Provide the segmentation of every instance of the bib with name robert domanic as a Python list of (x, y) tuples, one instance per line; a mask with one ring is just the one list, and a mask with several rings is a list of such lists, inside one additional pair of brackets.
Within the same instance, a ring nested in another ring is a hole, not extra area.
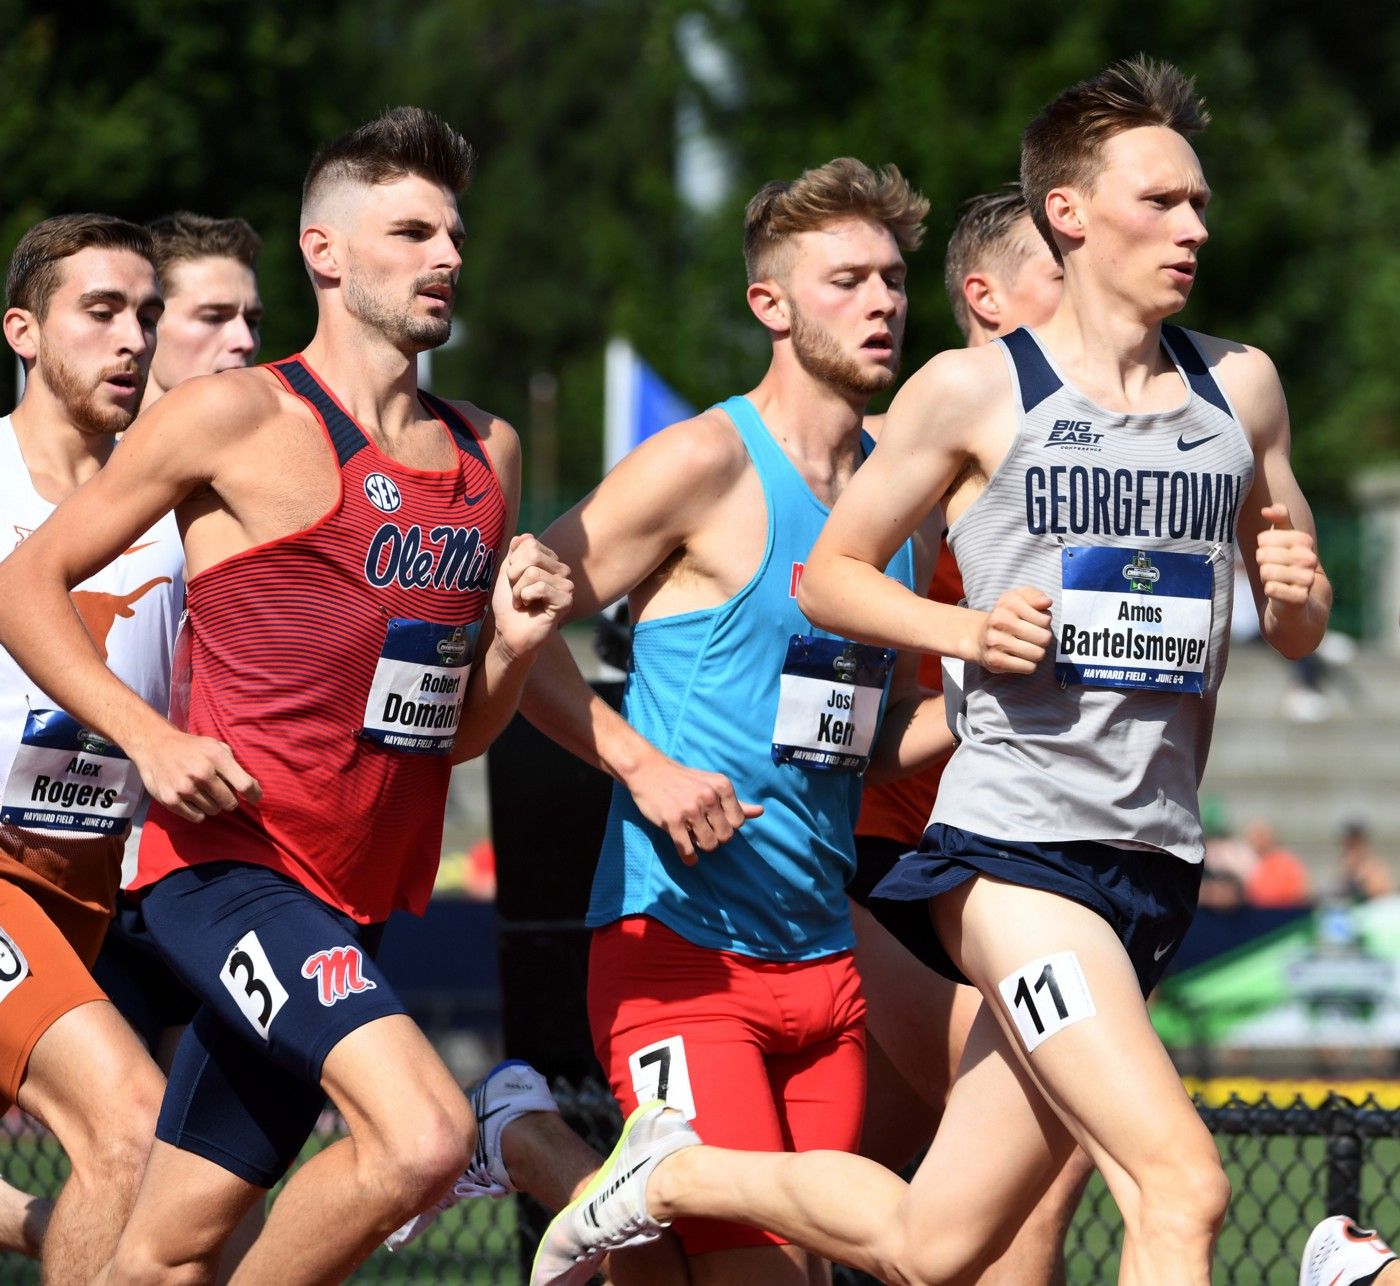
[(988, 611), (1006, 590), (1029, 584), (1051, 595), (1053, 643), (1033, 676), (996, 675), (969, 664), (955, 721), (960, 743), (945, 773), (932, 820), (990, 837), (1040, 842), (1080, 840), (1158, 849), (1190, 862), (1203, 857), (1198, 795), (1214, 719), (1215, 694), (1226, 660), (1238, 520), (1253, 483), (1253, 453), (1233, 408), (1188, 331), (1166, 324), (1161, 339), (1185, 386), (1183, 401), (1168, 410), (1134, 414), (1105, 411), (1068, 382), (1030, 330), (1019, 330), (997, 341), (1006, 356), (1019, 423), (1013, 443), (985, 489), (950, 528), (949, 541), (963, 574), (969, 606)]

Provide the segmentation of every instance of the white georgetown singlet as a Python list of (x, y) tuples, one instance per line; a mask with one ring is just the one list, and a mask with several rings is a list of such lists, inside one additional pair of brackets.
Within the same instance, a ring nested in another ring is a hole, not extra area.
[(950, 528), (949, 541), (963, 575), (968, 606), (989, 611), (1006, 590), (1026, 584), (1050, 594), (1054, 643), (1033, 675), (997, 675), (967, 664), (961, 706), (952, 712), (960, 742), (944, 774), (931, 820), (991, 838), (1042, 843), (1087, 840), (1125, 847), (1159, 849), (1194, 863), (1204, 856), (1197, 795), (1213, 726), (1215, 691), (1226, 663), (1237, 519), (1253, 484), (1253, 453), (1236, 415), (1186, 331), (1167, 325), (1162, 338), (1186, 385), (1185, 401), (1171, 410), (1139, 414), (1104, 411), (1067, 382), (1029, 329), (998, 339), (1008, 362), (1019, 419), (1018, 435), (985, 489)]

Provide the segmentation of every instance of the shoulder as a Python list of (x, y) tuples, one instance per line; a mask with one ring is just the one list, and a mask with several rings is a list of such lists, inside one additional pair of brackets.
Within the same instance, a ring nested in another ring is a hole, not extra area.
[(1186, 332), (1248, 427), (1252, 424), (1271, 419), (1284, 411), (1284, 397), (1280, 377), (1274, 363), (1264, 351), (1240, 342), (1188, 330)]
[(691, 418), (672, 424), (641, 443), (618, 467), (618, 471), (634, 472), (642, 470), (667, 475), (691, 490), (698, 484), (715, 484), (734, 479), (749, 466), (748, 454), (737, 429), (728, 416), (718, 408), (711, 408)]
[(493, 466), (499, 473), (506, 469), (518, 472), (521, 456), (521, 447), (518, 433), (508, 421), (466, 400), (452, 400), (447, 403), (467, 421), (483, 445)]
[(1011, 393), (1005, 358), (998, 345), (989, 344), (970, 349), (950, 349), (937, 354), (909, 378), (892, 403), (881, 440), (912, 424), (917, 431), (953, 426), (965, 427), (975, 425)]

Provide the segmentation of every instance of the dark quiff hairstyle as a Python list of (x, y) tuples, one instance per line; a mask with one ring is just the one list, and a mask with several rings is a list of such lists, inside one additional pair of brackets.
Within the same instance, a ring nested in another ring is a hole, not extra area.
[(1030, 249), (1015, 234), (1020, 221), (1030, 213), (1018, 184), (1009, 184), (999, 191), (974, 196), (964, 203), (946, 250), (944, 270), (945, 288), (954, 317), (965, 339), (971, 338), (973, 318), (962, 287), (967, 276), (994, 265), (1010, 273), (1027, 257)]
[(1022, 134), (1021, 184), (1031, 216), (1058, 261), (1061, 257), (1045, 212), (1045, 199), (1055, 187), (1070, 186), (1089, 191), (1102, 169), (1102, 146), (1109, 138), (1131, 129), (1150, 126), (1165, 127), (1186, 137), (1205, 130), (1211, 118), (1193, 80), (1173, 65), (1138, 54), (1063, 92), (1037, 115)]
[(154, 263), (154, 249), (150, 232), (138, 225), (110, 215), (93, 213), (60, 215), (44, 220), (30, 228), (19, 241), (9, 263), (5, 286), (6, 307), (23, 309), (32, 313), (42, 322), (60, 281), (60, 261), (88, 248), (129, 250)]
[(170, 293), (170, 270), (178, 263), (208, 258), (232, 258), (253, 270), (262, 247), (262, 241), (249, 223), (241, 218), (218, 219), (185, 211), (178, 211), (153, 220), (147, 224), (154, 243), (155, 263), (163, 292)]
[(346, 179), (373, 186), (414, 174), (441, 184), (459, 195), (470, 183), (475, 163), (475, 151), (462, 135), (432, 112), (417, 106), (401, 106), (387, 109), (382, 115), (336, 138), (322, 148), (312, 160), (303, 188), (303, 211), (307, 208), (324, 185)]
[(746, 206), (744, 225), (744, 255), (749, 283), (777, 274), (785, 267), (777, 252), (797, 233), (819, 229), (836, 220), (853, 216), (869, 218), (886, 226), (903, 252), (915, 250), (922, 242), (929, 201), (913, 189), (894, 165), (875, 170), (853, 157), (841, 157), (807, 171), (791, 182), (772, 181), (764, 185)]

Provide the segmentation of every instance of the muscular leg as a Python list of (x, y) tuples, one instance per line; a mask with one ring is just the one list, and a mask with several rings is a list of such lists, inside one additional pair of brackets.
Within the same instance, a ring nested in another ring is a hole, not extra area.
[(350, 1134), (312, 1158), (293, 1175), (268, 1215), (264, 1230), (234, 1275), (233, 1282), (307, 1283), (343, 1280), (405, 1219), (432, 1203), (463, 1171), (475, 1147), (475, 1127), (466, 1098), (424, 1035), (410, 1019), (401, 1014), (375, 1019), (344, 1037), (325, 1058), (322, 1085), (346, 1118)]
[[(1208, 1282), (1210, 1257), (1228, 1202), (1228, 1186), (1216, 1148), (1151, 1026), (1134, 971), (1118, 938), (1103, 919), (1084, 907), (1051, 894), (979, 878), (934, 904), (940, 935), (965, 973), (979, 985), (1002, 1027), (1008, 1053), (1022, 1064), (1101, 1170), (1125, 1219), (1125, 1236), (1120, 1281), (1143, 1284)], [(1075, 953), (1096, 1012), (1067, 1026), (1028, 1055), (997, 992), (998, 983), (1032, 961), (1065, 950)]]
[(221, 1249), (250, 1207), (265, 1198), (267, 1192), (206, 1158), (156, 1139), (134, 1208), (123, 1232), (108, 1275), (102, 1279), (108, 1286), (130, 1283), (212, 1283), (216, 1278)]
[[(857, 937), (857, 955), (868, 1005), (868, 1091), (860, 1153), (900, 1172), (929, 1146), (975, 1016), (983, 1001), (974, 987), (953, 984), (919, 962), (869, 912), (853, 903), (851, 909)], [(1093, 1167), (1082, 1150), (1076, 1149), (1029, 1216), (1021, 1222), (1007, 1251), (978, 1278), (979, 1286), (1060, 1286), (1064, 1281), (1063, 1242)]]
[(158, 1071), (116, 1009), (105, 1001), (94, 1001), (69, 1011), (52, 1024), (33, 1048), (17, 1103), (52, 1129), (72, 1162), (72, 1173), (53, 1208), (43, 1248), (44, 1277), (47, 1282), (91, 1281), (111, 1256), (133, 1202), (152, 1139), (163, 1083)]

